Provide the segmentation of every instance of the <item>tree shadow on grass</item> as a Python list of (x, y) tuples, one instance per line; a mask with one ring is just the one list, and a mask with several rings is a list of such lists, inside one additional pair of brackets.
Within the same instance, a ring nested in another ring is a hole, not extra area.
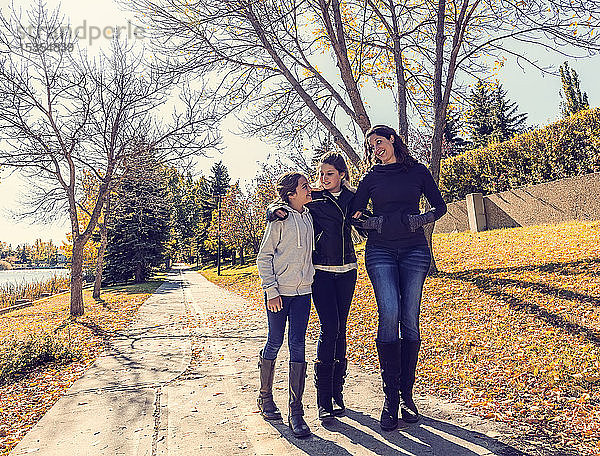
[[(508, 267), (490, 268), (476, 268), (450, 274), (465, 274), (471, 275), (479, 273), (491, 273), (514, 272), (532, 271), (543, 272), (550, 272), (565, 275), (572, 275), (576, 273), (584, 273), (588, 274), (591, 272), (595, 276), (600, 275), (600, 258), (589, 258), (568, 262), (552, 262), (543, 264)], [(597, 268), (598, 271), (590, 271), (590, 268)], [(440, 272), (440, 274), (449, 274), (449, 273)]]
[(556, 297), (588, 305), (600, 306), (600, 297), (574, 291), (541, 283), (502, 277), (495, 277), (494, 274), (498, 273), (530, 271), (535, 272), (549, 272), (564, 275), (585, 274), (590, 276), (590, 269), (597, 268), (600, 264), (600, 259), (587, 259), (564, 263), (549, 263), (542, 265), (538, 265), (489, 269), (476, 269), (449, 273), (440, 271), (436, 276), (470, 283), (486, 294), (504, 302), (513, 309), (530, 313), (550, 325), (563, 330), (574, 336), (582, 336), (595, 345), (600, 346), (600, 332), (594, 329), (583, 326), (569, 318), (555, 313), (534, 303), (513, 295), (505, 288), (510, 287), (517, 287), (531, 290), (550, 297)]

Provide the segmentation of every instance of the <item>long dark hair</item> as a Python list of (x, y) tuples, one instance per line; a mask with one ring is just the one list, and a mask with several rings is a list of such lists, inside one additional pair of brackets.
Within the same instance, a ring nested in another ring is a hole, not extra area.
[(284, 202), (289, 204), (289, 196), (294, 194), (296, 192), (300, 178), (305, 177), (303, 174), (295, 172), (288, 172), (279, 177), (277, 184), (277, 191), (280, 197)]
[(381, 162), (376, 156), (375, 158), (368, 140), (369, 136), (376, 135), (384, 137), (390, 140), (394, 137), (393, 143), (394, 153), (397, 163), (402, 163), (408, 168), (418, 162), (410, 155), (407, 145), (392, 127), (384, 125), (375, 125), (365, 132), (364, 148), (365, 146), (365, 157), (368, 164), (371, 165), (381, 163)]
[(345, 174), (343, 178), (346, 182), (350, 182), (350, 174), (345, 160), (342, 154), (337, 152), (329, 152), (322, 156), (319, 162), (319, 166), (322, 164), (328, 164), (332, 166), (341, 174), (342, 172)]

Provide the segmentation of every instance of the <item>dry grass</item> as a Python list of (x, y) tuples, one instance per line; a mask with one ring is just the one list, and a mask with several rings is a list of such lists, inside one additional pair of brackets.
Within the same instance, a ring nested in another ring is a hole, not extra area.
[(8, 284), (0, 285), (0, 309), (14, 305), (16, 300), (21, 299), (35, 300), (41, 297), (42, 293), (46, 293), (55, 294), (62, 290), (68, 289), (70, 285), (70, 279), (68, 278), (55, 276), (50, 279), (45, 281), (34, 283)]

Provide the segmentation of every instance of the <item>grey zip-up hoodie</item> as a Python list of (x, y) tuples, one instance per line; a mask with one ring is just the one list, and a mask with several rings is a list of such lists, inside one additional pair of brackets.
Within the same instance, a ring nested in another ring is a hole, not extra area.
[(256, 261), (262, 287), (266, 294), (268, 300), (280, 295), (291, 296), (310, 294), (315, 270), (312, 261), (312, 253), (314, 249), (314, 234), (312, 217), (309, 212), (308, 208), (304, 207), (304, 211), (300, 213), (289, 206), (283, 204), (289, 215), (285, 220), (279, 220), (267, 223)]

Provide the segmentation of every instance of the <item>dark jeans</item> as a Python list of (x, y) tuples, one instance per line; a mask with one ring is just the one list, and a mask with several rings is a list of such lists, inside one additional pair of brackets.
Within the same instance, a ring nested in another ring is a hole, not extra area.
[(313, 301), (319, 317), (321, 328), (317, 349), (317, 358), (324, 362), (331, 362), (335, 359), (340, 360), (346, 358), (346, 333), (347, 321), (356, 283), (357, 273), (356, 269), (343, 273), (338, 273), (323, 271), (316, 269), (312, 289)]
[(305, 337), (309, 318), (310, 310), (311, 294), (297, 296), (281, 296), (283, 305), (283, 309), (277, 312), (273, 312), (267, 309), (268, 327), (268, 335), (266, 344), (263, 350), (263, 358), (269, 360), (275, 360), (280, 349), (283, 343), (286, 323), (289, 318), (288, 344), (291, 362), (305, 362)]
[(401, 338), (408, 340), (420, 340), (419, 321), (420, 306), (423, 286), (431, 261), (431, 254), (428, 246), (421, 246), (402, 249), (396, 249), (379, 246), (367, 245), (365, 257), (366, 269), (372, 283), (377, 303), (379, 316), (377, 340), (381, 342), (393, 342)]

